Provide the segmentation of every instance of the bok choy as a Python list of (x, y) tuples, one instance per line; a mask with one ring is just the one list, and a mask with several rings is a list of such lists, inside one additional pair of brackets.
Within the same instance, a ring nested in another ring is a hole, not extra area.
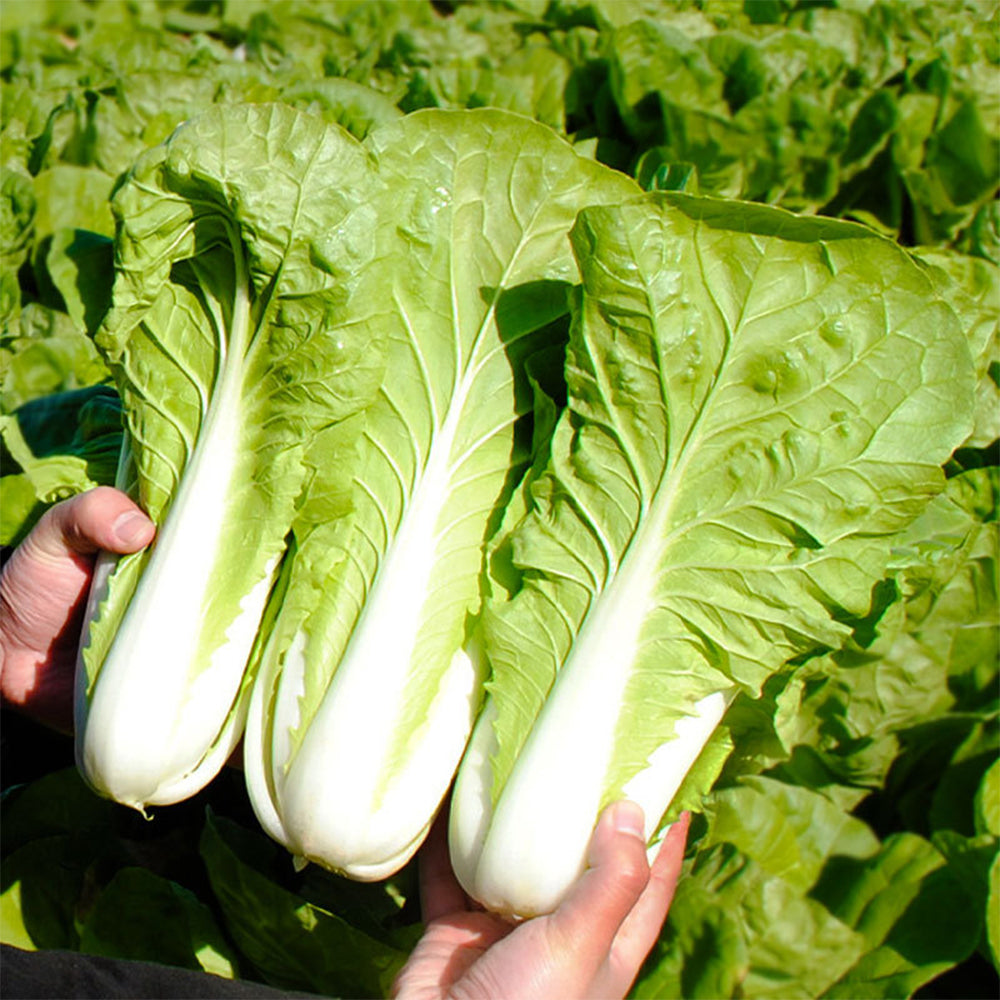
[(371, 168), (356, 141), (340, 129), (281, 104), (216, 108), (180, 127), (166, 143), (143, 153), (115, 193), (116, 271), (112, 304), (96, 338), (113, 371), (127, 416), (127, 436), (118, 486), (129, 489), (159, 528), (150, 549), (99, 568), (92, 593), (77, 678), (77, 747), (79, 767), (97, 791), (137, 808), (180, 800), (201, 788), (223, 765), (241, 735), (249, 688), (244, 679), (245, 668), (306, 473), (304, 452), (315, 433), (350, 416), (367, 400), (382, 370), (379, 345), (357, 322), (357, 279), (328, 263), (354, 255), (360, 263), (371, 248), (366, 222), (356, 215)]
[(497, 595), (485, 609), (483, 646), (491, 668), (490, 696), (458, 774), (449, 827), (453, 865), (466, 890), (493, 910), (525, 916), (553, 909), (584, 865), (587, 842), (601, 807), (624, 794), (643, 805), (650, 839), (693, 760), (737, 691), (758, 695), (767, 676), (789, 661), (840, 647), (865, 615), (888, 563), (891, 540), (945, 484), (940, 466), (971, 430), (974, 377), (965, 335), (928, 274), (899, 247), (852, 223), (795, 217), (778, 209), (665, 194), (582, 211), (572, 239), (584, 283), (576, 301), (566, 367), (569, 402), (555, 429), (549, 455), (512, 509), (493, 563)]
[(379, 170), (375, 268), (382, 281), (377, 322), (388, 331), (386, 375), (375, 401), (366, 411), (357, 453), (324, 475), (353, 485), (353, 512), (349, 522), (299, 521), (296, 553), (255, 684), (245, 743), (245, 765), (252, 801), (264, 828), (296, 854), (357, 878), (377, 879), (399, 868), (420, 844), (455, 772), (481, 701), (483, 667), (471, 634), (480, 606), (484, 547), (529, 456), (532, 391), (527, 369), (560, 338), (558, 323), (567, 311), (566, 288), (578, 278), (567, 235), (581, 205), (624, 199), (638, 193), (631, 180), (581, 156), (547, 128), (508, 112), (425, 110), (378, 129), (365, 140)]

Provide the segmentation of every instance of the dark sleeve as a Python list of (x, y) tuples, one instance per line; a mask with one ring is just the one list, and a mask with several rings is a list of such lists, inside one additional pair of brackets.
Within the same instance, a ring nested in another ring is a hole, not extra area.
[(317, 1000), (314, 994), (283, 991), (254, 982), (224, 979), (210, 974), (146, 962), (116, 959), (58, 950), (26, 951), (3, 944), (0, 965), (0, 997), (21, 1000), (68, 1000), (200, 1000), (206, 998), (253, 1000), (268, 998), (299, 998)]

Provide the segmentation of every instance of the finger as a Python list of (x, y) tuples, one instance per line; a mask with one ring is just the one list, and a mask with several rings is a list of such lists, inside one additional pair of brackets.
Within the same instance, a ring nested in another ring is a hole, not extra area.
[(682, 865), (691, 814), (685, 812), (669, 828), (653, 864), (648, 884), (621, 926), (612, 946), (602, 990), (606, 995), (625, 995), (628, 989), (661, 932), (663, 924), (673, 899)]
[(49, 509), (14, 551), (0, 573), (0, 695), (5, 702), (58, 729), (69, 732), (72, 718), (73, 662), (87, 586), (92, 574), (93, 554), (102, 547), (121, 553), (136, 550), (152, 538), (153, 524), (124, 494), (105, 486), (66, 500)]
[(38, 686), (37, 670), (58, 659), (62, 646), (75, 644), (72, 625), (82, 612), (85, 593), (92, 573), (93, 554), (102, 547), (119, 553), (137, 550), (151, 539), (154, 526), (127, 496), (109, 487), (101, 487), (61, 502), (48, 510), (12, 554), (0, 574), (0, 642), (3, 653), (3, 694), (9, 698), (25, 697)]
[(29, 536), (33, 553), (46, 560), (55, 560), (69, 556), (92, 554), (103, 549), (114, 553), (125, 554), (138, 551), (151, 541), (155, 532), (155, 525), (128, 496), (112, 487), (101, 486), (57, 504), (45, 513)]
[(578, 960), (596, 969), (609, 951), (621, 925), (640, 897), (649, 880), (642, 810), (634, 802), (622, 801), (611, 805), (602, 814), (591, 840), (589, 854), (590, 867), (576, 883), (565, 900), (550, 917), (550, 928), (558, 947), (574, 953)]
[(669, 826), (651, 870), (651, 879), (670, 887), (672, 893), (679, 878), (690, 825), (691, 815), (685, 810), (676, 821)]
[(448, 825), (447, 810), (443, 810), (436, 818), (420, 851), (419, 860), (419, 878), (422, 916), (425, 926), (438, 918), (468, 909), (466, 897), (452, 870), (447, 841), (447, 829)]

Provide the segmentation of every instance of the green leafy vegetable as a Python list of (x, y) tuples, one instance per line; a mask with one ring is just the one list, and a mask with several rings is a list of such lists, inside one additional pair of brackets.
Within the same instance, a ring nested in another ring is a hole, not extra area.
[[(622, 453), (647, 472), (657, 438), (629, 355), (596, 348), (590, 365), (581, 336), (632, 346), (657, 309), (594, 271), (611, 244), (603, 230), (583, 271), (561, 249), (531, 264), (489, 305), (510, 219), (523, 185), (491, 185), (457, 217), (436, 192), (464, 129), (439, 108), (481, 123), (509, 120), (482, 106), (519, 112), (565, 136), (577, 157), (540, 125), (517, 118), (518, 178), (531, 188), (529, 145), (580, 172), (582, 156), (617, 169), (561, 205), (563, 235), (586, 200), (616, 205), (642, 188), (743, 200), (623, 207), (638, 233), (682, 204), (714, 205), (709, 234), (730, 230), (736, 244), (697, 280), (723, 306), (738, 296), (750, 237), (769, 244), (747, 199), (819, 216), (857, 220), (905, 247), (920, 264), (858, 252), (859, 289), (885, 281), (926, 304), (927, 323), (947, 302), (971, 348), (976, 385), (945, 370), (913, 442), (934, 452), (924, 470), (889, 462), (900, 491), (872, 505), (903, 528), (853, 536), (855, 480), (790, 510), (756, 509), (753, 527), (784, 525), (781, 540), (733, 523), (722, 453), (689, 462), (680, 491), (720, 524), (680, 519), (677, 537), (692, 541), (692, 564), (665, 576), (687, 586), (691, 679), (721, 684), (701, 718), (677, 723), (691, 764), (664, 820), (686, 807), (695, 813), (688, 859), (669, 921), (634, 990), (636, 996), (996, 996), (1000, 921), (995, 812), (1000, 619), (997, 596), (998, 232), (998, 6), (995, 0), (756, 0), (752, 4), (712, 0), (308, 0), (220, 2), (43, 0), (4, 4), (0, 45), (0, 542), (16, 542), (53, 501), (115, 477), (123, 411), (129, 424), (122, 476), (159, 511), (155, 554), (128, 563), (95, 628), (107, 645), (135, 577), (145, 577), (181, 504), (166, 465), (192, 472), (178, 441), (201, 445), (202, 408), (189, 377), (221, 371), (214, 336), (230, 331), (240, 247), (261, 348), (315, 320), (276, 327), (266, 304), (321, 298), (361, 381), (341, 380), (325, 348), (288, 354), (297, 417), (263, 418), (266, 378), (241, 403), (241, 463), (254, 485), (232, 503), (224, 569), (181, 570), (185, 593), (212, 579), (208, 629), (219, 642), (252, 577), (270, 597), (249, 660), (263, 669), (260, 719), (297, 719), (301, 638), (309, 637), (303, 718), (316, 709), (389, 535), (372, 517), (376, 499), (392, 521), (403, 507), (372, 453), (364, 407), (390, 354), (370, 427), (405, 477), (418, 468), (406, 446), (432, 437), (402, 339), (400, 299), (422, 344), (443, 334), (453, 286), (455, 321), (492, 308), (496, 331), (533, 330), (505, 359), (517, 400), (505, 475), (475, 548), (489, 572), (438, 588), (470, 612), (457, 632), (480, 666), (501, 664), (493, 683), (509, 689), (513, 664), (538, 705), (563, 645), (608, 575), (601, 544), (579, 520), (598, 513), (601, 530), (629, 519), (585, 498), (628, 499)], [(61, 779), (5, 791), (2, 936), (26, 947), (75, 947), (96, 904), (107, 951), (129, 947), (131, 929), (100, 894), (118, 871), (140, 865), (195, 894), (223, 923), (237, 973), (338, 996), (383, 991), (366, 947), (340, 947), (354, 929), (405, 954), (418, 931), (408, 877), (363, 886), (263, 849), (236, 775), (223, 772), (194, 802), (158, 811), (152, 824)], [(731, 381), (763, 405), (788, 402), (789, 386), (832, 348), (785, 360), (802, 336), (760, 321), (758, 366)], [(826, 455), (913, 386), (910, 344), (853, 395), (820, 435)], [(559, 601), (576, 585), (547, 573), (580, 566), (580, 603), (536, 653), (488, 650), (533, 591)], [(798, 252), (772, 271), (777, 318), (806, 316), (810, 298), (790, 290), (826, 271), (812, 239), (791, 239)], [(205, 880), (203, 860), (175, 850), (202, 835), (204, 796), (230, 806), (222, 835), (241, 857)], [(255, 796), (267, 829), (285, 837), (271, 811), (284, 753), (304, 746), (303, 726), (282, 739), (266, 728)], [(5, 785), (46, 769), (46, 747), (68, 765), (66, 744), (32, 730), (34, 754), (23, 754), (18, 719), (5, 720)], [(624, 454), (594, 433), (590, 372), (613, 374), (612, 412), (638, 428)], [(779, 481), (786, 463), (809, 458), (777, 433), (749, 444), (741, 483)], [(674, 402), (701, 382), (716, 340), (694, 336), (665, 356)], [(148, 878), (164, 922), (162, 959), (190, 964), (174, 887)], [(464, 137), (464, 177), (484, 162), (488, 181), (507, 169), (491, 126)], [(640, 792), (644, 729), (658, 701), (633, 712), (638, 749), (605, 789)], [(373, 723), (398, 761), (421, 732), (405, 719), (393, 735), (383, 701)], [(236, 709), (216, 753), (236, 734), (250, 676), (235, 694), (196, 700)], [(326, 913), (339, 917), (330, 963), (308, 945)], [(337, 146), (347, 173), (304, 169), (310, 150)], [(115, 299), (111, 192), (118, 189), (122, 247)], [(972, 414), (959, 450), (947, 456), (956, 412)], [(157, 605), (160, 633), (181, 634), (173, 604)], [(721, 587), (707, 566), (725, 548), (734, 554)], [(440, 402), (452, 380), (444, 360), (430, 377)], [(386, 392), (405, 405), (395, 430), (384, 418)], [(823, 413), (790, 408), (811, 438)], [(812, 582), (793, 599), (770, 574)], [(501, 399), (485, 393), (475, 415), (485, 426)], [(183, 674), (193, 695), (209, 673), (196, 664)], [(567, 290), (576, 324), (566, 375)], [(301, 179), (301, 214), (288, 210), (288, 192)], [(246, 521), (275, 497), (281, 515)], [(346, 393), (327, 420), (334, 376)], [(517, 759), (514, 725), (499, 766)], [(429, 680), (410, 716), (434, 702)], [(274, 911), (293, 915), (269, 941)], [(828, 224), (803, 218), (792, 227), (816, 233)], [(457, 282), (434, 270), (450, 254)], [(269, 365), (254, 353), (247, 384)], [(840, 378), (810, 397), (828, 403)], [(960, 914), (936, 936), (939, 912)], [(192, 789), (213, 771), (194, 767)], [(733, 409), (734, 436), (748, 414)]]
[(341, 992), (345, 995), (364, 997), (385, 996), (406, 957), (406, 951), (359, 931), (341, 918), (275, 885), (244, 859), (241, 845), (248, 833), (228, 819), (208, 817), (199, 845), (216, 895), (228, 921), (229, 928), (241, 949), (274, 986), (306, 988), (321, 994)]
[(0, 453), (3, 457), (4, 474), (2, 479), (5, 501), (0, 517), (0, 544), (16, 544), (32, 526), (47, 506), (74, 493), (114, 482), (122, 443), (121, 405), (117, 395), (109, 386), (98, 386), (37, 398), (19, 408), (11, 415), (0, 415)]
[[(549, 467), (532, 486), (533, 508), (511, 536), (513, 562), (523, 579), (512, 600), (494, 602), (486, 619), (484, 646), (491, 663), (492, 708), (484, 714), (458, 781), (451, 825), (453, 861), (467, 889), (491, 905), (524, 915), (552, 908), (583, 865), (587, 840), (600, 808), (623, 791), (645, 802), (650, 835), (691, 762), (686, 736), (670, 743), (678, 719), (702, 717), (695, 755), (735, 690), (757, 693), (769, 674), (793, 658), (842, 645), (850, 634), (846, 619), (864, 617), (889, 560), (889, 541), (944, 484), (940, 465), (969, 432), (973, 377), (968, 348), (951, 310), (935, 294), (933, 285), (896, 246), (850, 224), (798, 219), (778, 211), (663, 194), (617, 208), (583, 210), (573, 236), (584, 282), (566, 359), (570, 404), (555, 430)], [(572, 771), (589, 777), (569, 783), (561, 777)]]
[(550, 344), (553, 325), (566, 311), (566, 284), (575, 277), (568, 232), (579, 206), (635, 194), (630, 181), (583, 157), (547, 129), (506, 112), (421, 112), (371, 134), (369, 144), (385, 192), (371, 208), (380, 247), (375, 259), (385, 307), (371, 319), (389, 334), (386, 374), (377, 398), (366, 412), (358, 454), (316, 480), (351, 481), (355, 500), (351, 528), (333, 522), (309, 532), (298, 547), (271, 644), (256, 687), (247, 733), (247, 772), (254, 805), (266, 828), (296, 854), (361, 878), (381, 878), (400, 867), (420, 844), (452, 778), (479, 706), (483, 668), (469, 640), (470, 622), (479, 611), (483, 548), (528, 453), (523, 419), (533, 399), (524, 373), (531, 357)]
[(245, 667), (306, 471), (302, 457), (312, 435), (351, 414), (367, 401), (380, 369), (379, 344), (357, 332), (357, 279), (328, 263), (336, 250), (360, 264), (371, 251), (367, 216), (357, 210), (369, 167), (359, 147), (345, 132), (278, 104), (209, 111), (175, 133), (170, 142), (142, 156), (115, 195), (117, 272), (112, 305), (96, 337), (115, 375), (127, 417), (127, 442), (118, 485), (129, 487), (160, 530), (150, 549), (97, 570), (78, 675), (77, 732), (79, 765), (97, 789), (136, 808), (186, 797), (216, 774), (240, 738), (246, 704)]

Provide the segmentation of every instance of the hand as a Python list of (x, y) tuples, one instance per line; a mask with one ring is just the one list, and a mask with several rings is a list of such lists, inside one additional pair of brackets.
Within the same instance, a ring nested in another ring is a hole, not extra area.
[(71, 732), (75, 662), (83, 612), (97, 552), (103, 549), (120, 555), (137, 551), (152, 541), (155, 526), (125, 494), (109, 487), (99, 487), (61, 502), (48, 510), (10, 557), (0, 574), (0, 694), (4, 703), (18, 708), (40, 721), (66, 732)]
[(447, 853), (445, 824), (439, 819), (420, 852), (421, 895), (426, 930), (394, 984), (394, 996), (401, 1000), (458, 1000), (472, 997), (499, 1000), (572, 1000), (624, 998), (659, 933), (674, 893), (682, 862), (689, 818), (686, 814), (670, 828), (651, 870), (647, 862), (640, 807), (624, 800), (605, 809), (590, 842), (589, 867), (554, 913), (514, 925), (497, 916), (473, 909), (453, 875)]

